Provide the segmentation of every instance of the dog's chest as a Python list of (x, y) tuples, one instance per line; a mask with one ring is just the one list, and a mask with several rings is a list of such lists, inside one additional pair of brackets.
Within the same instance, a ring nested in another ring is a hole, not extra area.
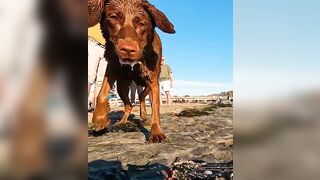
[(122, 76), (123, 76), (128, 79), (131, 80), (135, 81), (138, 85), (144, 85), (142, 86), (148, 85), (151, 79), (151, 71), (144, 65), (140, 63), (138, 63), (133, 66), (124, 64), (122, 65), (121, 66), (121, 72)]

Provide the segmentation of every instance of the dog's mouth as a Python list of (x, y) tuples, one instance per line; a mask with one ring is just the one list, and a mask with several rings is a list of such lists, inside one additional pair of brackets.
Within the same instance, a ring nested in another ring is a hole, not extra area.
[(141, 62), (138, 60), (130, 59), (128, 58), (124, 59), (120, 59), (119, 57), (119, 61), (121, 65), (130, 65), (132, 70), (133, 70), (134, 65), (138, 64), (139, 63)]

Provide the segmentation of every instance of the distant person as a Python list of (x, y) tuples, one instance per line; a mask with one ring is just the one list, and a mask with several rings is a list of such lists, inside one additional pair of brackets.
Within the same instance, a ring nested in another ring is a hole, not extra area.
[[(116, 83), (114, 83), (110, 90), (109, 97), (108, 97), (111, 103), (112, 102), (113, 102), (112, 105), (119, 106), (119, 104), (118, 100), (119, 96), (117, 92), (117, 90)], [(110, 102), (109, 105), (110, 107)]]
[(132, 105), (133, 104), (135, 104), (136, 91), (138, 94), (138, 99), (143, 90), (143, 87), (139, 85), (137, 85), (133, 80), (130, 86), (131, 100)]
[(94, 93), (90, 101), (88, 98), (88, 111), (90, 112), (94, 110), (96, 99), (97, 96), (100, 91), (105, 74), (106, 69), (107, 65), (107, 62), (104, 57), (105, 47), (96, 40), (91, 37), (88, 37), (88, 96), (90, 97), (91, 86), (94, 85)]
[[(162, 57), (161, 62), (161, 70), (159, 78), (160, 90), (164, 91), (166, 96), (167, 101), (166, 101), (168, 105), (171, 105), (172, 101), (170, 92), (173, 87), (173, 80), (172, 71), (169, 65), (165, 63), (165, 57)], [(161, 96), (161, 92), (160, 95), (160, 101), (162, 104)]]

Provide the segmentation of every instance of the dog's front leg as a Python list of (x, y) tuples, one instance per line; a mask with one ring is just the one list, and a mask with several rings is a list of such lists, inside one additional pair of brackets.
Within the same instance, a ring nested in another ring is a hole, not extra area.
[(110, 89), (114, 82), (114, 80), (109, 79), (105, 75), (102, 86), (97, 98), (97, 102), (95, 110), (93, 114), (93, 118), (92, 121), (95, 131), (99, 131), (103, 129), (109, 125), (111, 121), (110, 120), (108, 116), (109, 112), (109, 102), (108, 97)]
[(156, 142), (160, 142), (166, 139), (166, 137), (162, 131), (160, 127), (160, 94), (159, 85), (158, 81), (154, 81), (156, 82), (151, 83), (150, 87), (151, 91), (152, 101), (152, 114), (151, 129), (150, 142), (154, 143)]
[(150, 90), (150, 86), (147, 86), (142, 92), (139, 97), (140, 105), (140, 117), (142, 122), (146, 122), (147, 120), (146, 115), (147, 117), (147, 113), (145, 105), (145, 97), (149, 94)]
[(129, 87), (130, 81), (124, 80), (118, 80), (117, 83), (117, 90), (120, 97), (124, 104), (125, 108), (125, 112), (119, 123), (119, 124), (123, 124), (127, 123), (128, 118), (130, 115), (132, 107), (131, 103), (128, 96), (129, 91)]

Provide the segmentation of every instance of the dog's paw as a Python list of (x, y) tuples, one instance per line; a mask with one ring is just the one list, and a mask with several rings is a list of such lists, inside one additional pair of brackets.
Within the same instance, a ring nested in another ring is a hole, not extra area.
[(151, 143), (158, 143), (162, 142), (166, 140), (166, 136), (165, 135), (161, 130), (160, 126), (157, 124), (153, 124), (151, 128), (151, 131), (149, 141)]
[(93, 122), (93, 129), (96, 131), (100, 131), (104, 129), (109, 126), (109, 125), (111, 121), (109, 119), (105, 118), (97, 118), (93, 117), (92, 124)]

